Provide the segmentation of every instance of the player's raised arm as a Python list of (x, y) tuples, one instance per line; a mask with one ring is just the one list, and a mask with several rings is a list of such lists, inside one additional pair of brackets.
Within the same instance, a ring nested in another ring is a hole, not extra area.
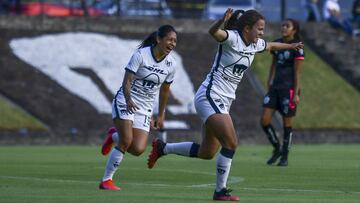
[(228, 33), (224, 30), (220, 28), (224, 26), (224, 25), (230, 18), (233, 14), (233, 9), (229, 8), (228, 8), (224, 14), (222, 18), (213, 23), (208, 32), (216, 41), (220, 42), (224, 41), (227, 37)]
[(302, 42), (292, 43), (291, 44), (278, 42), (268, 42), (267, 45), (266, 50), (271, 51), (282, 50), (286, 49), (297, 50), (302, 49), (304, 46)]

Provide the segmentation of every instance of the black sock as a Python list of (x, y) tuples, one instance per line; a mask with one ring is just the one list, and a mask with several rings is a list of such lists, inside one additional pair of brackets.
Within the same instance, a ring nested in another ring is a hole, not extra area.
[(284, 157), (288, 157), (286, 156), (288, 155), (291, 144), (292, 138), (292, 127), (284, 127), (284, 132), (283, 147), (282, 152)]
[(268, 138), (268, 139), (273, 146), (276, 150), (280, 149), (280, 143), (275, 131), (272, 125), (271, 124), (267, 126), (264, 126), (262, 127)]

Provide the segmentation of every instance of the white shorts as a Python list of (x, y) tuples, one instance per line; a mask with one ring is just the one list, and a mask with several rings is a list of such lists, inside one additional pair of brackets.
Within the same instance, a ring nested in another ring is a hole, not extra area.
[(114, 99), (112, 103), (112, 116), (113, 120), (116, 119), (131, 120), (133, 123), (132, 127), (138, 129), (145, 130), (143, 131), (149, 132), (150, 128), (151, 116), (151, 114), (146, 114), (139, 110), (135, 111), (133, 114), (129, 113), (126, 109), (126, 103), (123, 101), (118, 99)]
[(198, 90), (195, 96), (194, 102), (197, 113), (203, 122), (205, 123), (208, 118), (212, 115), (217, 113), (222, 114), (229, 114), (229, 110), (231, 106), (233, 99), (221, 96), (212, 90), (207, 90), (207, 86), (201, 85)]

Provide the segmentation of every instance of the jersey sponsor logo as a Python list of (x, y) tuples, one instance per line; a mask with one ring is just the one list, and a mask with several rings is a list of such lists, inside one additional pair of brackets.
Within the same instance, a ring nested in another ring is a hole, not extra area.
[(164, 70), (154, 67), (149, 66), (145, 66), (146, 69), (152, 72), (154, 72), (160, 74), (166, 75), (166, 73), (164, 73)]

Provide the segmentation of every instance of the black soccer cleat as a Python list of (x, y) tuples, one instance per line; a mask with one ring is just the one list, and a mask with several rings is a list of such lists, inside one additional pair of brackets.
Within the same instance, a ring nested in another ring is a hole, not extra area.
[(152, 143), (152, 150), (149, 156), (148, 157), (148, 162), (147, 164), (149, 169), (153, 168), (157, 160), (158, 159), (163, 156), (165, 155), (163, 151), (163, 150), (165, 147), (166, 143), (165, 143), (159, 139), (154, 139)]
[(284, 167), (288, 166), (288, 159), (286, 158), (281, 158), (278, 164), (276, 165), (279, 166), (283, 166)]
[(224, 188), (222, 189), (218, 192), (216, 192), (216, 189), (213, 196), (213, 200), (222, 201), (238, 201), (241, 199), (238, 197), (230, 195), (231, 189)]
[(270, 158), (267, 162), (268, 165), (271, 165), (275, 163), (278, 159), (279, 157), (280, 159), (281, 154), (281, 150), (279, 149), (274, 149), (273, 152), (272, 156)]

